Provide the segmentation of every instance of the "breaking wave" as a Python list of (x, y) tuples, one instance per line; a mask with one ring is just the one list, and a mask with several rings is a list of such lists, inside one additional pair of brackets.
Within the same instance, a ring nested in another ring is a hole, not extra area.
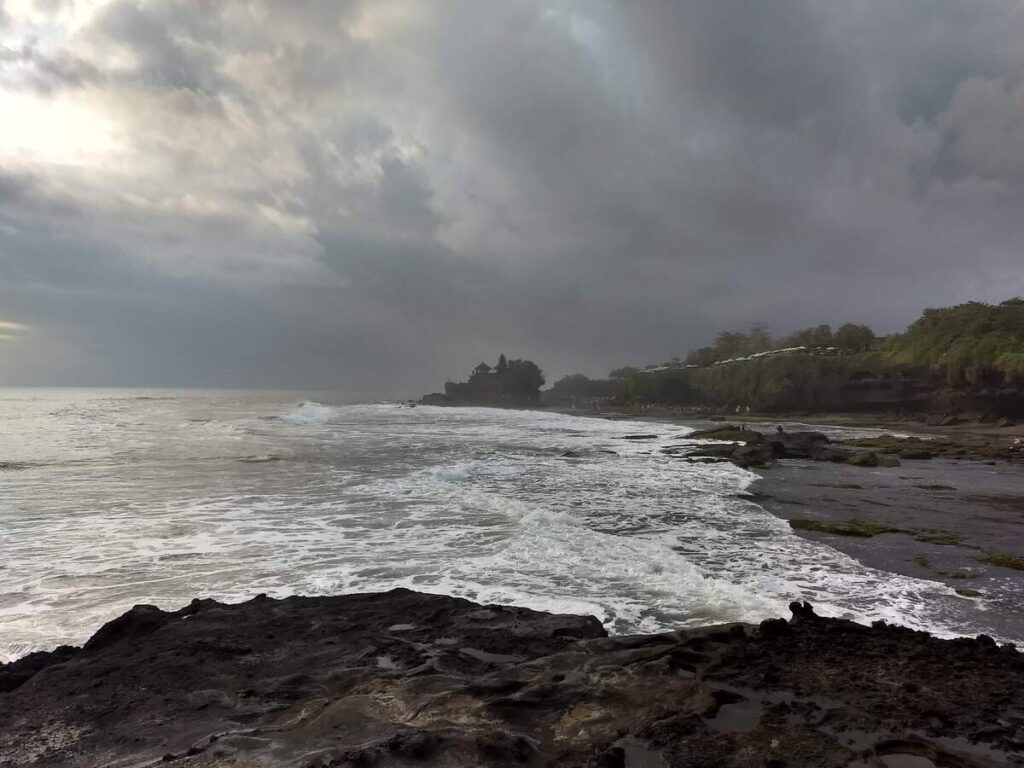
[(338, 408), (320, 403), (308, 401), (301, 403), (295, 410), (283, 417), (285, 421), (301, 425), (320, 425), (327, 424), (338, 415)]
[[(139, 602), (175, 609), (198, 595), (236, 602), (263, 592), (275, 596), (409, 588), (550, 611), (595, 614), (614, 632), (646, 632), (783, 615), (790, 600), (809, 599), (821, 613), (868, 621), (882, 618), (942, 634), (993, 634), (982, 611), (941, 584), (873, 570), (821, 543), (801, 537), (742, 493), (757, 476), (729, 464), (689, 464), (662, 454), (662, 448), (686, 442), (691, 429), (678, 425), (583, 419), (550, 413), (485, 409), (402, 408), (386, 405), (333, 406), (314, 400), (254, 395), (160, 401), (129, 402), (77, 401), (25, 418), (23, 436), (5, 448), (7, 459), (46, 460), (48, 471), (0, 473), (0, 535), (6, 555), (0, 566), (0, 658), (85, 640), (102, 624)], [(641, 432), (655, 436), (644, 440), (623, 439)]]

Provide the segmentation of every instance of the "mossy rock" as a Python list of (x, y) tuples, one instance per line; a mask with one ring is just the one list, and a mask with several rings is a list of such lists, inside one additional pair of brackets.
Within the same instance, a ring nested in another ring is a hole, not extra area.
[(809, 519), (797, 519), (788, 521), (794, 530), (823, 532), (836, 535), (867, 538), (886, 533), (900, 533), (900, 529), (886, 525), (867, 521), (853, 520), (842, 522), (832, 522)]
[(976, 578), (978, 574), (962, 571), (939, 571), (939, 574), (949, 579), (964, 580)]
[(846, 459), (846, 463), (853, 466), (862, 467), (876, 467), (879, 463), (878, 456), (873, 452), (859, 452)]
[(926, 543), (945, 546), (954, 546), (962, 543), (963, 537), (957, 534), (945, 531), (929, 530), (917, 530), (912, 532), (912, 535), (915, 540)]
[(992, 565), (1018, 570), (1024, 571), (1024, 558), (1014, 555), (1006, 553), (987, 553), (981, 560)]

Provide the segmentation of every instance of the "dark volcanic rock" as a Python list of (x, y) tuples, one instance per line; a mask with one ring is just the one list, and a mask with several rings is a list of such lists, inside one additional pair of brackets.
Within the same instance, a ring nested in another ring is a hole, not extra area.
[(793, 619), (646, 636), (608, 638), (595, 618), (544, 614), (520, 608), (475, 605), (469, 601), (397, 590), (385, 594), (275, 600), (260, 598), (235, 606), (200, 600), (175, 613), (141, 606), (107, 625), (79, 652), (60, 651), (50, 664), (33, 661), (36, 672), (0, 698), (0, 766), (66, 766), (175, 764), (194, 768), (270, 766), (642, 766), (883, 765), (882, 757), (917, 755), (951, 767), (1024, 760), (1024, 657), (987, 639), (946, 641), (884, 624), (869, 627), (818, 617), (807, 604), (793, 604)]
[(757, 431), (730, 426), (690, 433), (686, 439), (733, 440), (732, 444), (715, 443), (690, 450), (687, 455), (693, 457), (704, 457), (727, 458), (743, 468), (770, 466), (777, 458), (797, 458), (818, 461), (846, 461), (854, 456), (852, 452), (832, 447), (828, 437), (820, 432), (804, 431), (789, 433), (781, 432), (771, 435), (771, 439)]
[(722, 425), (724, 426), (695, 431), (687, 435), (687, 439), (698, 439), (743, 442), (764, 442), (764, 435), (757, 431), (746, 429), (733, 425)]
[(794, 433), (780, 433), (776, 435), (776, 439), (783, 447), (783, 455), (789, 458), (806, 458), (814, 460), (829, 461), (833, 458), (816, 458), (819, 456), (830, 451), (830, 441), (824, 434), (816, 432), (796, 432)]
[(838, 463), (848, 463), (853, 456), (852, 452), (844, 449), (828, 446), (815, 446), (804, 456), (793, 454), (789, 454), (789, 458), (807, 458), (816, 461)]
[(872, 452), (859, 452), (847, 459), (847, 463), (854, 466), (865, 467), (875, 467), (879, 465), (879, 460), (877, 455)]
[[(832, 443), (824, 433), (812, 431), (778, 432), (769, 436), (752, 430), (741, 430), (730, 426), (723, 428), (690, 433), (688, 439), (734, 438), (737, 442), (708, 444), (687, 448), (677, 446), (662, 451), (674, 455), (683, 455), (690, 458), (699, 457), (725, 458), (742, 467), (768, 467), (777, 459), (799, 459), (830, 463), (843, 463), (861, 467), (899, 467), (901, 459), (933, 458), (935, 450), (944, 450), (945, 444), (929, 444), (931, 448), (922, 448), (922, 441), (917, 438), (898, 438), (890, 436), (849, 440), (843, 444)], [(990, 455), (977, 452), (976, 456), (957, 448), (960, 456), (966, 455), (976, 458)], [(1007, 451), (991, 451), (995, 455), (1004, 455)], [(867, 451), (858, 448), (875, 448)]]
[(6, 665), (0, 664), (0, 693), (10, 692), (21, 685), (45, 667), (60, 663), (70, 658), (79, 650), (70, 646), (61, 646), (51, 652), (34, 652)]
[(776, 454), (771, 444), (763, 443), (752, 443), (737, 447), (732, 451), (731, 460), (742, 468), (767, 466), (774, 462)]

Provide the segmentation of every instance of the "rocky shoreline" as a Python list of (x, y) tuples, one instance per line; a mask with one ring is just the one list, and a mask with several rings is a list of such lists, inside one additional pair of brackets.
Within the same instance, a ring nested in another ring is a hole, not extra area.
[(594, 617), (559, 616), (506, 606), (483, 606), (455, 598), (397, 590), (382, 594), (274, 600), (262, 596), (234, 606), (201, 599), (175, 612), (140, 605), (101, 628), (84, 647), (33, 655), (0, 670), (0, 766), (277, 766), (591, 766), (595, 768), (662, 766), (986, 766), (1024, 763), (1024, 656), (987, 638), (946, 640), (879, 622), (870, 627), (816, 616), (807, 604), (793, 604), (791, 618), (646, 636), (609, 637)]
[(662, 452), (692, 461), (729, 461), (743, 468), (768, 468), (783, 459), (796, 459), (869, 468), (880, 467), (900, 467), (904, 461), (918, 462), (939, 459), (955, 462), (972, 461), (994, 466), (1000, 462), (1024, 468), (1024, 445), (977, 435), (965, 435), (922, 438), (910, 435), (885, 435), (838, 440), (833, 440), (822, 432), (813, 430), (785, 431), (780, 425), (777, 432), (765, 434), (741, 424), (717, 426), (692, 432), (685, 437), (687, 441), (699, 440), (708, 442), (695, 446), (688, 444), (672, 447)]
[(1024, 618), (1019, 607), (1024, 584), (1024, 449), (1017, 448), (1003, 434), (980, 434), (972, 431), (938, 430), (932, 435), (890, 435), (837, 439), (807, 428), (762, 432), (743, 422), (736, 424), (718, 423), (691, 433), (662, 452), (686, 462), (729, 462), (757, 472), (760, 477), (743, 497), (790, 523), (799, 535), (822, 542), (873, 568), (945, 584), (960, 597), (974, 601), (976, 610), (985, 612), (987, 626), (998, 627), (1005, 637), (1024, 637)]

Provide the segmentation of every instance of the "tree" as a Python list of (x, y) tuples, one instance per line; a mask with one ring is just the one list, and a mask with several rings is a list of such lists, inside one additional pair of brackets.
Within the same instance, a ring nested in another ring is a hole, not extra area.
[(590, 386), (592, 382), (588, 377), (582, 374), (571, 374), (565, 376), (554, 384), (550, 392), (554, 398), (565, 399), (588, 396)]
[(868, 351), (871, 347), (875, 337), (873, 332), (868, 326), (861, 324), (846, 323), (838, 328), (834, 336), (834, 344), (842, 350), (859, 352)]
[(833, 334), (830, 325), (826, 324), (822, 324), (814, 328), (811, 332), (811, 336), (812, 346), (819, 347), (827, 347), (833, 345)]
[(647, 375), (636, 377), (630, 384), (631, 394), (634, 398), (653, 403), (670, 403), (684, 405), (691, 404), (695, 399), (695, 394), (686, 371), (675, 370), (657, 372)]
[(533, 361), (517, 359), (508, 361), (508, 369), (509, 389), (516, 394), (533, 398), (539, 397), (539, 390), (545, 382), (542, 372)]
[(894, 362), (933, 366), (942, 365), (953, 372), (976, 368), (999, 371), (1011, 377), (1019, 377), (1024, 371), (1024, 301), (1018, 298), (1008, 300), (998, 305), (972, 302), (950, 307), (925, 309), (920, 318), (909, 326), (905, 332), (891, 339), (886, 345), (885, 351)]
[(719, 359), (732, 358), (739, 354), (747, 341), (746, 335), (741, 332), (722, 331), (718, 334), (715, 344), (715, 352)]
[(703, 347), (689, 352), (686, 358), (686, 364), (695, 365), (702, 367), (706, 367), (712, 365), (716, 360), (715, 348), (710, 347)]
[(751, 324), (748, 329), (742, 351), (747, 354), (753, 354), (771, 349), (773, 345), (773, 340), (766, 324), (761, 322)]
[(625, 366), (615, 369), (610, 372), (609, 377), (615, 379), (626, 379), (630, 378), (639, 372), (638, 368), (630, 366)]
[(503, 353), (499, 355), (497, 364), (495, 368), (495, 372), (499, 374), (505, 374), (508, 369), (508, 365), (506, 357)]
[(793, 332), (785, 341), (785, 346), (806, 346), (804, 347), (814, 346), (814, 328), (809, 328)]
[(790, 335), (783, 343), (788, 346), (825, 347), (832, 346), (833, 342), (833, 335), (831, 327), (827, 324), (823, 324), (818, 326), (797, 331)]

